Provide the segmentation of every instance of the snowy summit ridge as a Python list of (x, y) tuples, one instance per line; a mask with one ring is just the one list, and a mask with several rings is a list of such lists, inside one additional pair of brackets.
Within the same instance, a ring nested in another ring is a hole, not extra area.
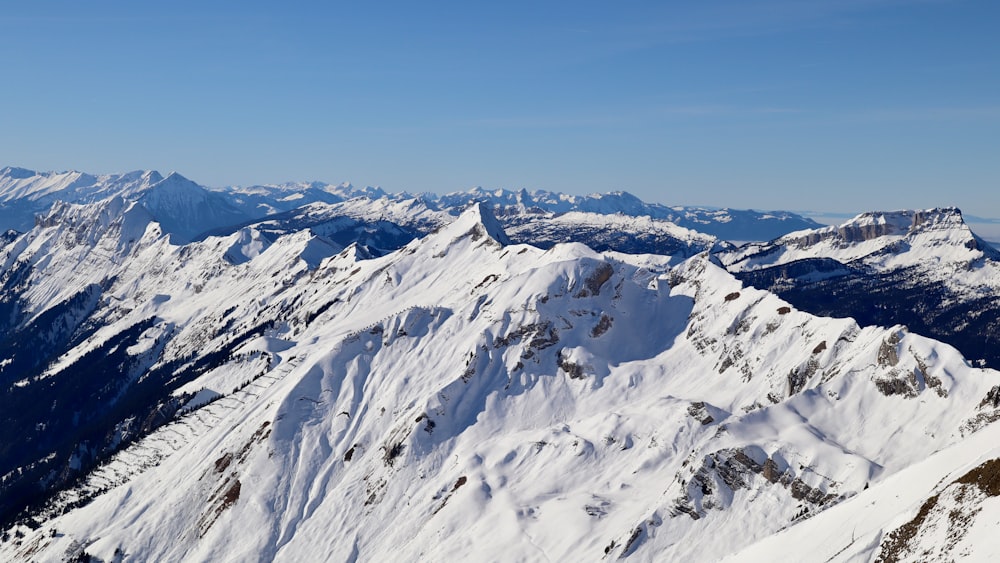
[[(553, 560), (713, 561), (745, 551), (757, 559), (785, 555), (772, 543), (788, 537), (810, 538), (786, 552), (799, 558), (923, 554), (953, 513), (992, 516), (989, 487), (974, 490), (964, 475), (1000, 454), (980, 446), (993, 438), (1000, 415), (1000, 373), (903, 322), (871, 323), (810, 312), (823, 301), (783, 299), (777, 292), (815, 290), (845, 304), (884, 284), (880, 304), (922, 311), (897, 293), (925, 257), (939, 257), (949, 276), (910, 277), (912, 291), (935, 298), (956, 287), (975, 288), (977, 301), (951, 300), (988, 321), (997, 317), (984, 303), (996, 300), (994, 257), (972, 246), (957, 209), (869, 214), (837, 227), (789, 234), (770, 243), (736, 249), (715, 238), (652, 216), (571, 208), (591, 199), (483, 191), (465, 194), (462, 205), (428, 197), (348, 195), (349, 185), (296, 199), (294, 189), (209, 191), (179, 176), (138, 173), (119, 177), (47, 176), (7, 169), (3, 181), (20, 206), (61, 193), (93, 194), (93, 202), (52, 202), (26, 232), (0, 238), (0, 424), (17, 430), (17, 440), (0, 441), (0, 559), (14, 561), (136, 561)], [(998, 542), (974, 528), (954, 544), (991, 554)], [(879, 509), (853, 534), (847, 526), (875, 504)], [(231, 221), (191, 237), (195, 222)], [(923, 525), (904, 526), (934, 497)], [(248, 209), (274, 210), (256, 219)]]

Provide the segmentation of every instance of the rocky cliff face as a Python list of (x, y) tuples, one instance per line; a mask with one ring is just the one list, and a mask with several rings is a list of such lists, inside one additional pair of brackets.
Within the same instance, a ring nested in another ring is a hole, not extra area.
[(803, 247), (812, 246), (824, 240), (835, 240), (846, 245), (869, 241), (883, 237), (908, 235), (923, 231), (946, 230), (960, 228), (965, 225), (960, 212), (957, 208), (937, 208), (936, 209), (890, 212), (875, 212), (863, 213), (845, 224), (831, 228), (812, 231), (797, 236), (793, 235), (783, 239), (785, 243)]

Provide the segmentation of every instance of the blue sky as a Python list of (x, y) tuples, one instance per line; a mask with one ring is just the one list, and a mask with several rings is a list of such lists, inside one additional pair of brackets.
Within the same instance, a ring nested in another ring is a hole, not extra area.
[(661, 203), (840, 212), (956, 205), (973, 214), (1000, 218), (1000, 3), (990, 0), (720, 0), (641, 2), (254, 2), (40, 2), (6, 5), (0, 15), (0, 55), (5, 76), (0, 91), (0, 163), (44, 170), (78, 169), (99, 173), (145, 168), (177, 171), (205, 185), (317, 180), (381, 186), (389, 191), (453, 191), (474, 186), (539, 189), (584, 193), (622, 189)]

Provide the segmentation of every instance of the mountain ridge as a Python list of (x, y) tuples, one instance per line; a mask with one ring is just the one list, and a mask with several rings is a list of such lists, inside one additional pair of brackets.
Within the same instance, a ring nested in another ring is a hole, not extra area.
[[(318, 182), (304, 182), (269, 185), (237, 186), (218, 188), (199, 187), (211, 193), (224, 195), (230, 208), (252, 220), (291, 210), (306, 204), (318, 202), (333, 204), (360, 197), (372, 200), (387, 199), (396, 201), (411, 200), (423, 203), (435, 211), (446, 211), (456, 216), (472, 201), (488, 201), (494, 205), (500, 218), (511, 215), (561, 214), (573, 211), (610, 215), (618, 213), (667, 221), (723, 239), (752, 240), (768, 240), (797, 229), (820, 226), (813, 221), (789, 212), (758, 212), (750, 210), (715, 209), (697, 207), (676, 207), (646, 203), (628, 192), (614, 191), (603, 194), (573, 195), (541, 190), (486, 190), (480, 187), (440, 195), (430, 194), (388, 193), (377, 187), (356, 188), (347, 182), (335, 185)], [(132, 196), (145, 187), (166, 179), (156, 171), (142, 171), (96, 176), (78, 172), (40, 172), (8, 167), (0, 171), (0, 216), (10, 215), (9, 224), (0, 224), (0, 228), (24, 231), (30, 228), (31, 216), (42, 211), (51, 198), (60, 197), (70, 202), (84, 203), (118, 192)], [(207, 224), (202, 232), (236, 223)], [(189, 240), (198, 233), (184, 232), (183, 237)], [(80, 185), (71, 188), (73, 181)]]
[[(891, 261), (882, 263), (879, 256), (887, 255), (894, 259), (904, 255), (914, 247), (929, 248), (932, 252), (925, 252), (913, 261), (934, 259), (952, 262), (962, 260), (973, 261), (983, 257), (998, 260), (1000, 256), (992, 246), (972, 232), (957, 207), (883, 212), (868, 212), (860, 214), (842, 224), (789, 233), (770, 242), (749, 244), (735, 252), (726, 254), (724, 259), (729, 268), (744, 271), (783, 264), (818, 254), (847, 264), (864, 263), (885, 269), (898, 266)], [(950, 248), (951, 254), (944, 254)]]
[(899, 323), (954, 345), (979, 364), (1000, 367), (1000, 354), (989, 341), (1000, 325), (1000, 254), (971, 230), (957, 208), (934, 208), (926, 210), (863, 213), (842, 225), (792, 233), (768, 243), (752, 243), (735, 250), (719, 252), (720, 261), (746, 283), (775, 292), (798, 307), (822, 316), (853, 317), (863, 324), (886, 326)]
[[(898, 311), (867, 323), (868, 297), (876, 289), (881, 310), (953, 314), (971, 333), (947, 324), (953, 336), (989, 335), (968, 312), (993, 320), (995, 261), (954, 209), (865, 213), (840, 230), (797, 231), (767, 243), (736, 248), (662, 219), (576, 210), (548, 211), (523, 203), (497, 205), (481, 189), (458, 211), (418, 196), (317, 201), (185, 240), (159, 219), (213, 194), (179, 175), (133, 173), (125, 180), (137, 189), (83, 203), (56, 202), (26, 233), (6, 236), (0, 254), (0, 423), (19, 430), (19, 441), (0, 442), (0, 507), (5, 521), (0, 558), (14, 560), (302, 560), (306, 558), (408, 560), (482, 558), (593, 560), (606, 558), (716, 560), (819, 514), (831, 514), (871, 490), (878, 490), (936, 451), (961, 447), (1000, 418), (1000, 373), (955, 346), (926, 337)], [(850, 304), (851, 315), (815, 315), (819, 294)]]
[[(997, 409), (981, 406), (998, 373), (970, 367), (956, 350), (898, 327), (880, 328), (808, 315), (766, 291), (745, 286), (706, 252), (674, 262), (670, 257), (599, 253), (579, 243), (557, 244), (547, 250), (508, 242), (489, 205), (476, 204), (440, 229), (381, 257), (359, 260), (354, 250), (327, 245), (318, 256), (302, 256), (323, 238), (306, 230), (284, 233), (227, 262), (233, 248), (256, 244), (248, 230), (175, 246), (152, 225), (127, 257), (100, 291), (92, 318), (104, 319), (94, 334), (77, 339), (41, 379), (24, 382), (26, 390), (73, 375), (74, 359), (99, 351), (137, 364), (123, 390), (159, 373), (188, 376), (169, 385), (174, 412), (79, 483), (33, 514), (35, 530), (18, 525), (24, 541), (0, 543), (3, 557), (60, 560), (65, 554), (179, 560), (234, 558), (296, 560), (322, 552), (330, 559), (449, 559), (467, 556), (577, 559), (674, 557), (712, 559), (740, 549), (798, 519), (842, 502), (940, 448), (959, 442)], [(37, 283), (53, 283), (76, 257), (59, 258), (61, 241), (74, 235), (63, 223), (36, 227), (35, 237), (51, 236), (38, 259)], [(65, 457), (65, 464), (85, 463), (89, 450)], [(112, 220), (99, 240), (119, 241)], [(898, 447), (883, 448), (888, 435)]]

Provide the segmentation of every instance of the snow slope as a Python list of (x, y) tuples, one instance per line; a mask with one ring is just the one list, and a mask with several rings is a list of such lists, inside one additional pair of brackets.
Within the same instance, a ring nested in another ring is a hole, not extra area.
[(996, 523), (1000, 517), (1000, 504), (997, 500), (1000, 459), (1000, 427), (992, 425), (967, 439), (934, 454), (836, 507), (800, 525), (791, 527), (743, 550), (727, 559), (733, 561), (832, 561), (870, 561), (879, 558), (885, 561), (952, 561), (959, 559), (978, 561), (995, 561), (1000, 555), (1000, 539), (996, 534)]
[[(688, 259), (598, 252), (576, 243), (544, 249), (511, 242), (488, 206), (474, 205), (451, 223), (380, 258), (365, 259), (355, 246), (343, 249), (309, 230), (266, 237), (255, 227), (177, 247), (147, 222), (139, 241), (101, 264), (112, 273), (95, 314), (100, 327), (52, 363), (41, 380), (24, 381), (26, 388), (63, 377), (80, 357), (145, 319), (150, 327), (127, 343), (127, 354), (145, 359), (136, 381), (163, 371), (193, 376), (168, 388), (185, 402), (177, 419), (124, 450), (33, 515), (38, 529), (16, 528), (25, 537), (0, 543), (0, 559), (54, 561), (84, 553), (106, 560), (394, 560), (715, 560), (882, 483), (937, 451), (960, 443), (1000, 414), (988, 397), (998, 373), (972, 367), (951, 347), (896, 328), (860, 327), (850, 319), (819, 318), (794, 309), (771, 293), (744, 286), (706, 253)], [(53, 250), (78, 232), (71, 220), (54, 219), (13, 242), (48, 239), (47, 247), (9, 255), (37, 257), (31, 307), (57, 300), (55, 275), (81, 260)], [(122, 239), (117, 218), (97, 238), (96, 249)], [(98, 269), (70, 283), (92, 283)]]

